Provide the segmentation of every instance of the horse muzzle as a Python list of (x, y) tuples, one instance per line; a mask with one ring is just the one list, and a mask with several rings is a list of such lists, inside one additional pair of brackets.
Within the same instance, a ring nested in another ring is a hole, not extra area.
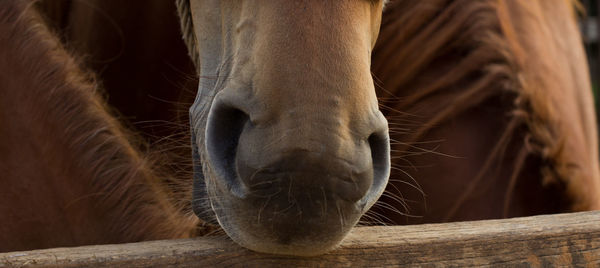
[[(254, 111), (245, 108), (243, 104), (238, 105), (224, 94), (218, 94), (210, 110), (206, 130), (206, 153), (210, 172), (205, 179), (211, 205), (221, 226), (232, 239), (241, 245), (259, 252), (293, 255), (314, 255), (321, 254), (335, 247), (383, 192), (388, 179), (390, 167), (389, 150), (389, 140), (385, 118), (383, 126), (375, 124), (376, 128), (368, 130), (369, 134), (361, 134), (358, 138), (351, 133), (365, 133), (364, 128), (358, 131), (333, 120), (302, 124), (302, 120), (282, 117), (272, 120), (253, 120)], [(289, 130), (292, 123), (301, 124)], [(296, 133), (296, 128), (304, 129)], [(326, 125), (331, 127), (314, 127)]]

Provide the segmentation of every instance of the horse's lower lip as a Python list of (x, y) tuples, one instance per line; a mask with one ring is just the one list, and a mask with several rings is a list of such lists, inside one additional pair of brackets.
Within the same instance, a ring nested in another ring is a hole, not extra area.
[(256, 251), (270, 253), (292, 255), (314, 255), (321, 254), (337, 246), (362, 215), (362, 210), (356, 203), (339, 200), (335, 201), (332, 196), (314, 198), (318, 194), (314, 192), (301, 196), (290, 197), (284, 190), (279, 193), (273, 193), (266, 195), (248, 195), (242, 199), (226, 193), (214, 193), (221, 198), (211, 199), (212, 205), (216, 213), (218, 221), (229, 236), (240, 245)]
[[(256, 170), (246, 170), (248, 174), (255, 175), (255, 179), (242, 179), (237, 175), (234, 182), (238, 185), (227, 185), (228, 180), (211, 177), (213, 184), (217, 187), (209, 187), (212, 207), (220, 224), (228, 235), (239, 244), (250, 249), (261, 252), (290, 255), (315, 255), (324, 253), (337, 246), (362, 215), (365, 206), (359, 204), (366, 192), (353, 190), (357, 187), (356, 181), (337, 179), (329, 174), (313, 171), (308, 172), (294, 166), (288, 172), (267, 170), (256, 179)], [(343, 196), (349, 191), (355, 196)], [(348, 167), (346, 163), (340, 163), (340, 167)]]

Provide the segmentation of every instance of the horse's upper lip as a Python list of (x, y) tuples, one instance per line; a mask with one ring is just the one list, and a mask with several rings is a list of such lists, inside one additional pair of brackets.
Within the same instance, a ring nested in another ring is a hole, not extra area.
[(362, 198), (368, 190), (373, 178), (373, 172), (370, 167), (363, 170), (358, 170), (346, 160), (334, 157), (323, 157), (323, 154), (301, 150), (281, 155), (278, 160), (261, 168), (256, 168), (242, 160), (238, 159), (237, 164), (237, 180), (244, 186), (240, 187), (245, 190), (247, 194), (273, 194), (281, 188), (285, 188), (289, 192), (296, 191), (296, 187), (305, 191), (312, 189), (319, 192), (330, 192), (340, 199), (354, 202)]

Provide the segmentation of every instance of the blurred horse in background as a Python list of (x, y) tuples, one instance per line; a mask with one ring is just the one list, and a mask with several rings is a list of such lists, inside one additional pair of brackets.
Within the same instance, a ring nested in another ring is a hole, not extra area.
[(93, 75), (82, 70), (78, 61), (66, 51), (57, 37), (51, 33), (34, 8), (31, 1), (7, 0), (0, 4), (0, 123), (0, 210), (2, 221), (0, 228), (0, 251), (9, 251), (62, 246), (108, 243), (120, 243), (143, 240), (188, 237), (196, 233), (198, 219), (190, 213), (185, 213), (170, 197), (169, 189), (162, 183), (170, 174), (161, 168), (161, 159), (145, 156), (143, 142), (127, 131), (110, 112), (100, 94), (100, 89)]
[(161, 154), (161, 163), (173, 175), (164, 178), (166, 185), (171, 188), (170, 194), (172, 199), (178, 201), (183, 209), (190, 210), (191, 186), (191, 151), (190, 147), (188, 107), (193, 102), (197, 88), (198, 79), (193, 64), (188, 55), (179, 30), (179, 21), (173, 1), (145, 0), (119, 1), (115, 0), (41, 0), (36, 2), (36, 6), (53, 32), (57, 33), (63, 43), (81, 60), (83, 65), (94, 72), (98, 78), (97, 82), (102, 86), (107, 102), (122, 123), (139, 134), (142, 139), (153, 147), (153, 151)]
[[(424, 1), (392, 1), (385, 12), (379, 40), (373, 54), (372, 70), (380, 87), (378, 93), (381, 106), (390, 122), (394, 168), (389, 186), (374, 217), (388, 223), (416, 223), (486, 219), (600, 209), (600, 183), (596, 118), (587, 62), (576, 20), (577, 2), (568, 0), (539, 1), (495, 0), (474, 1), (462, 0), (428, 0)], [(400, 213), (391, 213), (398, 208), (406, 208)], [(402, 213), (418, 217), (404, 217)]]

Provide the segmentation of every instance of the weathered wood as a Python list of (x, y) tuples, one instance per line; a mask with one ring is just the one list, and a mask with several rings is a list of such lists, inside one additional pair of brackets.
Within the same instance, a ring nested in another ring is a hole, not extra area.
[(340, 248), (326, 255), (312, 258), (301, 258), (254, 253), (238, 246), (224, 237), (210, 237), (191, 239), (160, 241), (113, 245), (90, 246), (4, 253), (0, 254), (0, 267), (43, 266), (78, 267), (83, 266), (138, 267), (155, 267), (260, 266), (320, 266), (324, 267), (341, 266), (366, 266), (371, 267), (397, 265), (408, 266), (446, 266), (450, 265), (465, 266), (538, 266), (542, 267), (568, 265), (600, 267), (600, 212), (577, 213), (497, 220), (406, 226), (382, 227), (356, 227)]

